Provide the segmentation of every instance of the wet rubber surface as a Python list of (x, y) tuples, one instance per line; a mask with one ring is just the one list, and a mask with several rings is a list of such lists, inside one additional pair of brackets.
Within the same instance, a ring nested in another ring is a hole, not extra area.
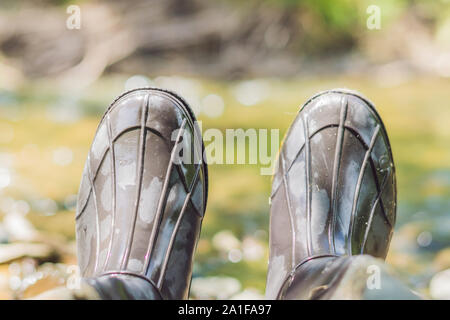
[(316, 95), (305, 104), (297, 116), (286, 135), (279, 157), (277, 170), (274, 176), (271, 200), (270, 245), (270, 258), (267, 285), (266, 297), (271, 298), (279, 297), (281, 287), (287, 281), (292, 281), (298, 266), (317, 257), (332, 257), (346, 255), (366, 254), (385, 259), (396, 218), (396, 189), (395, 170), (390, 146), (387, 134), (380, 117), (371, 103), (354, 92), (337, 89)]
[(185, 150), (190, 150), (192, 159), (195, 153), (202, 152), (202, 140), (194, 133), (195, 117), (183, 100), (171, 92), (155, 89), (137, 89), (124, 94), (114, 101), (101, 120), (87, 159), (79, 192), (76, 219), (76, 227), (79, 263), (83, 277), (90, 278), (106, 274), (134, 274), (151, 282), (162, 298), (173, 299), (187, 298), (192, 270), (194, 249), (198, 239), (206, 203), (207, 189), (207, 179), (206, 164), (193, 161), (178, 163), (173, 161), (179, 149), (174, 147), (182, 145)]

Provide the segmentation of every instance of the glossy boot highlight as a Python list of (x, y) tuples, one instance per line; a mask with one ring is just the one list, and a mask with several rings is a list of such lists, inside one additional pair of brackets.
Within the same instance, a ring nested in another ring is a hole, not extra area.
[[(158, 89), (144, 88), (130, 91), (117, 98), (105, 113), (99, 125), (86, 161), (79, 192), (76, 219), (76, 229), (79, 265), (83, 276), (106, 299), (186, 299), (189, 293), (194, 251), (199, 235), (207, 199), (207, 165), (202, 161), (203, 143), (193, 114), (186, 102), (174, 93)], [(183, 153), (188, 152), (187, 161), (174, 161), (180, 154), (180, 145)]]
[[(312, 292), (316, 287), (331, 291), (352, 261), (350, 256), (365, 254), (382, 259), (386, 257), (396, 218), (396, 185), (394, 164), (387, 133), (380, 117), (371, 102), (352, 91), (337, 89), (318, 94), (305, 103), (287, 133), (279, 155), (278, 166), (274, 176), (271, 198), (270, 241), (270, 256), (266, 292), (266, 297), (272, 299), (297, 298), (301, 299), (318, 298), (325, 295)], [(290, 294), (293, 284), (297, 285), (295, 294)]]

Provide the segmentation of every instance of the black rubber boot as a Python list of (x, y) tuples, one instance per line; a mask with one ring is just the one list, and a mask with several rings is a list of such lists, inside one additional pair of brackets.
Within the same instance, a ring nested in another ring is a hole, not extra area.
[(384, 126), (372, 103), (358, 94), (350, 91), (337, 89), (317, 94), (304, 105), (287, 133), (279, 155), (277, 171), (274, 176), (271, 200), (270, 243), (270, 257), (266, 293), (266, 297), (272, 299), (305, 299), (326, 297), (336, 286), (352, 259), (331, 259), (337, 257), (367, 254), (382, 259), (386, 257), (396, 218), (396, 185), (394, 164), (388, 137)]
[(177, 94), (157, 89), (145, 88), (130, 91), (117, 98), (107, 110), (100, 123), (87, 159), (79, 192), (76, 219), (76, 228), (79, 264), (83, 277), (98, 290), (103, 299), (188, 299), (194, 251), (198, 239), (207, 199), (207, 165), (202, 161), (203, 144), (194, 116), (187, 104)]

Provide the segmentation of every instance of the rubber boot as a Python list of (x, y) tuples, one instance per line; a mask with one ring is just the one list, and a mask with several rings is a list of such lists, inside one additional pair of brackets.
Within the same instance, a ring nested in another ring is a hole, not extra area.
[(202, 161), (203, 151), (203, 142), (193, 113), (184, 100), (173, 93), (159, 89), (143, 88), (127, 92), (116, 99), (106, 111), (99, 125), (87, 158), (79, 191), (76, 218), (76, 230), (79, 265), (82, 275), (90, 285), (96, 288), (103, 299), (187, 299), (191, 280), (194, 250), (198, 239), (207, 201), (207, 165)]
[(386, 257), (396, 218), (396, 185), (395, 170), (389, 140), (383, 123), (373, 104), (355, 92), (338, 89), (318, 94), (305, 103), (287, 133), (279, 155), (277, 168), (274, 175), (271, 198), (270, 237), (270, 253), (266, 297), (270, 299), (315, 299), (326, 298), (338, 285), (353, 261), (352, 256), (365, 254), (382, 259)]

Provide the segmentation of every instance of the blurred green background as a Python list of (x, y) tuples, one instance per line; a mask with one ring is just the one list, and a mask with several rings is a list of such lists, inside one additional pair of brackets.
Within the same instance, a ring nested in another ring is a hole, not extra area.
[[(399, 205), (396, 229), (387, 261), (410, 287), (425, 297), (450, 298), (450, 145), (450, 1), (265, 0), (237, 1), (178, 0), (86, 1), (6, 1), (0, 3), (0, 299), (29, 298), (65, 282), (70, 275), (66, 267), (76, 264), (74, 240), (74, 210), (82, 169), (100, 117), (111, 101), (126, 89), (147, 85), (173, 89), (186, 98), (194, 108), (205, 129), (249, 128), (278, 129), (283, 136), (302, 104), (316, 92), (337, 87), (345, 87), (360, 91), (375, 103), (389, 131), (397, 172)], [(268, 254), (269, 197), (272, 177), (260, 175), (258, 165), (210, 165), (209, 201), (196, 256), (191, 298), (261, 298), (264, 293)], [(78, 4), (81, 15), (80, 29), (67, 28), (67, 7)], [(380, 29), (369, 29), (367, 7), (377, 5), (380, 10)]]

